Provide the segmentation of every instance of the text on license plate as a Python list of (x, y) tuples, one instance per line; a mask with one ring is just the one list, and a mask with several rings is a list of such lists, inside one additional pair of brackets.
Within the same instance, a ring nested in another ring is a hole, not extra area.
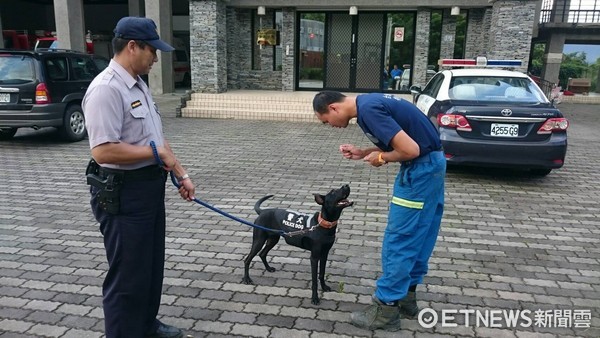
[(491, 126), (490, 135), (492, 136), (503, 137), (518, 137), (519, 131), (519, 125), (517, 124), (500, 124), (492, 123)]
[(10, 94), (8, 93), (0, 93), (0, 102), (5, 103), (10, 102)]

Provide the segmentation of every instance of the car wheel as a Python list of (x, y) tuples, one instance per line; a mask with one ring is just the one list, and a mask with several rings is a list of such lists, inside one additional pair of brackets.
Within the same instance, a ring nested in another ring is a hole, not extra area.
[(63, 122), (63, 125), (60, 129), (63, 138), (69, 141), (79, 141), (85, 138), (86, 135), (85, 120), (83, 112), (81, 106), (77, 104), (73, 104), (68, 106), (66, 110)]
[(531, 169), (531, 171), (530, 171), (532, 175), (543, 177), (548, 175), (552, 170), (553, 169)]
[(0, 128), (0, 140), (6, 140), (10, 139), (16, 134), (17, 130), (17, 128)]

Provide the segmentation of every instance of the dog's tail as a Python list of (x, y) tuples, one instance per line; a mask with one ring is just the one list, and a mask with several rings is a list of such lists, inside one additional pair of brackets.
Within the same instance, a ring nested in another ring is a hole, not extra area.
[(258, 200), (255, 205), (254, 208), (256, 212), (256, 213), (260, 215), (261, 211), (260, 206), (264, 201), (274, 196), (275, 195), (268, 195)]

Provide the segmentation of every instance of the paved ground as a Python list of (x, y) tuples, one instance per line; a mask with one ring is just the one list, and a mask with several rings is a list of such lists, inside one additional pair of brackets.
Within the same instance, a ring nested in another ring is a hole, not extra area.
[[(392, 182), (398, 166), (392, 164), (377, 170), (358, 162), (344, 160), (335, 150), (341, 142), (370, 145), (356, 125), (340, 131), (315, 123), (298, 123), (164, 118), (165, 132), (198, 187), (198, 197), (243, 218), (254, 219), (253, 203), (266, 194), (276, 194), (266, 205), (287, 207), (306, 212), (317, 210), (311, 195), (349, 182), (355, 206), (344, 211), (337, 241), (330, 256), (327, 280), (336, 292), (325, 293), (321, 306), (310, 305), (308, 253), (280, 243), (272, 252), (271, 261), (277, 272), (265, 273), (260, 262), (255, 262), (250, 272), (258, 286), (241, 285), (244, 255), (250, 250), (251, 230), (200, 206), (180, 200), (173, 187), (168, 186), (168, 226), (166, 272), (160, 317), (166, 322), (183, 328), (193, 337), (245, 336), (268, 337), (413, 337), (459, 336), (476, 337), (600, 337), (600, 156), (598, 151), (600, 123), (597, 106), (565, 105), (560, 106), (571, 120), (569, 151), (565, 167), (542, 179), (511, 171), (452, 169), (447, 173), (447, 201), (442, 230), (425, 284), (418, 289), (420, 307), (431, 307), (441, 316), (442, 310), (530, 310), (560, 310), (544, 318), (557, 321), (546, 328), (536, 322), (529, 327), (506, 327), (503, 320), (494, 322), (499, 328), (478, 327), (457, 314), (458, 327), (446, 327), (439, 323), (429, 330), (414, 320), (403, 321), (404, 330), (396, 334), (358, 330), (349, 324), (349, 313), (367, 304), (380, 268), (380, 244)], [(90, 211), (83, 172), (89, 156), (87, 142), (64, 144), (51, 130), (19, 132), (13, 141), (0, 143), (0, 337), (102, 337), (101, 286), (106, 266), (101, 236)], [(590, 328), (577, 328), (564, 320), (580, 309)]]

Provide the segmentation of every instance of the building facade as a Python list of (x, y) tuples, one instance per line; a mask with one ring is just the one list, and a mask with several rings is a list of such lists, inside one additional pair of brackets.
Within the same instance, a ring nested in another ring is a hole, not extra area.
[[(397, 1), (322, 1), (190, 0), (190, 46), (192, 62), (192, 80), (191, 89), (197, 92), (216, 93), (240, 89), (295, 91), (329, 89), (360, 92), (377, 91), (405, 91), (412, 85), (425, 85), (429, 75), (437, 69), (437, 58), (455, 58), (458, 47), (463, 58), (483, 56), (493, 59), (523, 59), (522, 72), (527, 69), (538, 0), (436, 0), (415, 2)], [(257, 44), (258, 31), (275, 30), (279, 38), (274, 46)], [(404, 74), (404, 79), (394, 79), (390, 74), (395, 64)], [(457, 29), (461, 20), (464, 31), (460, 38), (465, 41), (457, 41)], [(432, 57), (431, 51), (434, 47), (438, 53)], [(398, 86), (400, 81), (405, 81), (403, 86)]]

